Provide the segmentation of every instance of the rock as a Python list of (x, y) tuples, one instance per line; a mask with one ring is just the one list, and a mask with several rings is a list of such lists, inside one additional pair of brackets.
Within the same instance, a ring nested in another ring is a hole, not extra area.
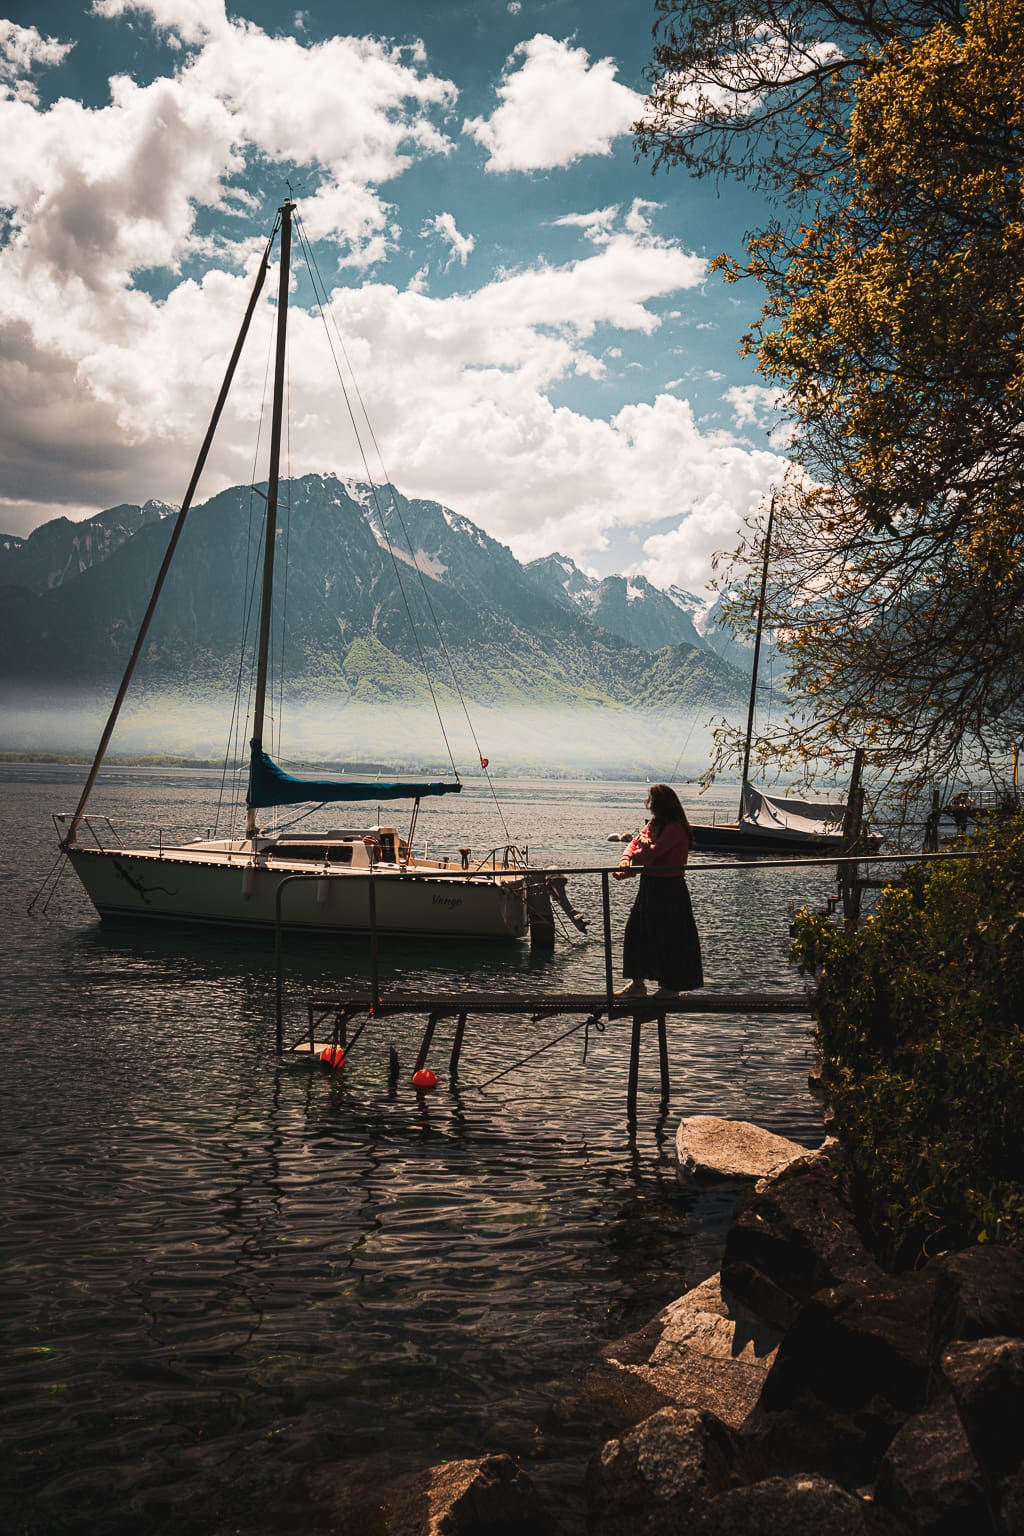
[(1024, 1468), (1020, 1468), (1001, 1482), (996, 1492), (996, 1501), (998, 1506), (1001, 1530), (1004, 1536), (1024, 1536)]
[(930, 1356), (936, 1363), (946, 1345), (955, 1340), (968, 1341), (997, 1336), (1024, 1337), (1024, 1252), (999, 1245), (975, 1245), (956, 1253), (944, 1255), (928, 1266), (936, 1275), (930, 1330)]
[(853, 1279), (879, 1277), (883, 1272), (864, 1247), (850, 1211), (842, 1197), (831, 1154), (824, 1150), (791, 1163), (778, 1175), (740, 1199), (726, 1241), (722, 1272), (723, 1293), (778, 1327), (786, 1328), (794, 1321), (802, 1304), (818, 1291)]
[(676, 1147), (680, 1178), (686, 1180), (693, 1177), (759, 1179), (774, 1174), (793, 1161), (806, 1155), (807, 1148), (747, 1122), (702, 1115), (683, 1118), (677, 1131)]
[(865, 1501), (854, 1496), (832, 1482), (814, 1475), (798, 1474), (790, 1477), (772, 1477), (743, 1488), (727, 1491), (712, 1500), (686, 1530), (686, 1536), (879, 1536), (895, 1527), (886, 1515), (879, 1516)]
[(1024, 1461), (1024, 1340), (1013, 1338), (991, 1338), (951, 1344), (941, 1357), (941, 1371), (952, 1392), (967, 1439), (991, 1491), (996, 1483), (1018, 1472)]
[(969, 1445), (952, 1398), (948, 1396), (907, 1420), (892, 1441), (880, 1465), (875, 1494), (876, 1502), (902, 1517), (919, 1536), (960, 1536), (964, 1532), (985, 1536), (994, 1531), (988, 1512), (981, 1471)]
[(819, 1294), (804, 1306), (784, 1338), (765, 1383), (758, 1408), (746, 1427), (771, 1463), (783, 1471), (814, 1470), (853, 1487), (871, 1481), (895, 1433), (908, 1416), (924, 1407), (927, 1393), (927, 1321), (933, 1283), (924, 1271), (901, 1276), (855, 1281)]
[(678, 1359), (685, 1351), (694, 1351), (702, 1356), (734, 1360), (768, 1369), (782, 1334), (770, 1324), (765, 1324), (739, 1303), (729, 1304), (722, 1295), (720, 1275), (715, 1274), (667, 1306), (643, 1330), (604, 1347), (603, 1354), (621, 1364), (663, 1365)]
[(587, 1529), (595, 1536), (614, 1532), (616, 1536), (666, 1536), (684, 1527), (695, 1507), (706, 1494), (721, 1492), (737, 1480), (734, 1470), (739, 1448), (736, 1437), (712, 1415), (689, 1409), (666, 1408), (649, 1417), (620, 1439), (609, 1440), (593, 1460), (588, 1472), (587, 1489), (590, 1517)]
[(623, 1340), (605, 1347), (604, 1354), (675, 1406), (710, 1411), (733, 1429), (740, 1427), (756, 1404), (781, 1335), (739, 1305), (729, 1306), (723, 1297), (719, 1277), (715, 1275), (664, 1309), (647, 1327)]
[(730, 1359), (711, 1358), (690, 1352), (665, 1364), (628, 1366), (623, 1368), (674, 1406), (684, 1406), (711, 1412), (732, 1428), (741, 1428), (757, 1405), (766, 1376), (765, 1368)]
[(474, 1459), (454, 1461), (405, 1476), (379, 1493), (372, 1507), (339, 1509), (340, 1529), (386, 1531), (388, 1536), (519, 1536), (525, 1529), (542, 1536), (554, 1525), (534, 1485), (507, 1454), (495, 1454)]
[(576, 1392), (556, 1403), (545, 1416), (545, 1428), (564, 1440), (574, 1438), (590, 1447), (624, 1433), (659, 1409), (676, 1405), (672, 1398), (631, 1369), (609, 1360), (600, 1363), (584, 1377)]

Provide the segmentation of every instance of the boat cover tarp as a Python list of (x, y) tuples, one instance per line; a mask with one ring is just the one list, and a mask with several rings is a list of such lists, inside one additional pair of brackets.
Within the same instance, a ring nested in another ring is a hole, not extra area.
[(789, 797), (771, 797), (749, 784), (743, 785), (741, 802), (740, 825), (745, 830), (763, 833), (767, 839), (774, 835), (819, 840), (823, 838), (838, 839), (841, 835), (846, 806), (842, 803), (811, 802)]
[(342, 801), (376, 801), (419, 798), (460, 792), (462, 787), (460, 782), (409, 782), (323, 780), (299, 778), (284, 771), (263, 751), (252, 753), (247, 804), (253, 808), (262, 808), (311, 802)]

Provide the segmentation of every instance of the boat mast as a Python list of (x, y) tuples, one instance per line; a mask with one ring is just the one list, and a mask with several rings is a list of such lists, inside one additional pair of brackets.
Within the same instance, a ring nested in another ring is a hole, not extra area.
[(263, 254), (248, 304), (207, 430), (180, 508), (143, 618), (117, 694), (99, 742), (85, 785), (63, 841), (65, 849), (73, 844), (101, 767), (134, 672), (146, 640), (149, 628), (216, 432), (250, 325), (268, 271), (273, 240), (272, 234)]
[(739, 816), (742, 820), (744, 791), (747, 787), (756, 695), (770, 551), (770, 545), (775, 507), (775, 495), (771, 499), (763, 549), (763, 560), (753, 657), (744, 754), (742, 770)]
[[(281, 235), (276, 343), (271, 435), (257, 661), (250, 767), (250, 790), (252, 783), (253, 765), (262, 752), (271, 628), (271, 619), (284, 394), (288, 295), (290, 269), (291, 219), (296, 205), (290, 198), (280, 207)], [(256, 807), (249, 804), (246, 816), (246, 838), (253, 839), (257, 829)]]

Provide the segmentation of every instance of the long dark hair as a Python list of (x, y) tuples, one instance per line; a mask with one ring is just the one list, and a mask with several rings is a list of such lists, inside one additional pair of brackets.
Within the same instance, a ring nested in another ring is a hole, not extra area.
[(652, 819), (662, 827), (674, 822), (680, 823), (686, 831), (691, 847), (693, 843), (693, 833), (685, 811), (675, 791), (668, 784), (655, 784), (649, 787), (646, 803), (647, 808), (651, 811)]

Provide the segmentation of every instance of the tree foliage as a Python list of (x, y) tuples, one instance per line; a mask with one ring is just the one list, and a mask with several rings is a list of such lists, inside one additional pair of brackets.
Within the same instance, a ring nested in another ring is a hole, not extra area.
[[(755, 157), (760, 134), (762, 172), (790, 192), (811, 177), (816, 199), (813, 216), (786, 230), (781, 223), (752, 237), (744, 265), (719, 260), (728, 278), (755, 275), (767, 286), (768, 302), (746, 341), (764, 377), (786, 395), (793, 415), (795, 471), (777, 499), (767, 617), (790, 664), (793, 707), (787, 724), (759, 742), (761, 755), (845, 759), (857, 743), (897, 773), (913, 762), (920, 778), (957, 773), (1024, 734), (1024, 211), (1024, 31), (1019, 0), (980, 0), (966, 8), (905, 4), (775, 6), (770, 26), (786, 20), (806, 56), (815, 30), (829, 20), (846, 28), (841, 67), (816, 82), (814, 99), (787, 84), (780, 116), (798, 126), (763, 149), (771, 95), (745, 115), (747, 155)], [(701, 127), (661, 154), (694, 165), (727, 163), (726, 124), (705, 108)], [(752, 526), (723, 585), (735, 584), (734, 617), (750, 620), (755, 591), (741, 572), (760, 551), (762, 526)], [(704, 4), (699, 13), (738, 17), (746, 8)], [(696, 43), (682, 57), (697, 69)]]
[(656, 0), (655, 57), (646, 74), (651, 93), (637, 128), (637, 151), (653, 156), (655, 168), (682, 165), (695, 175), (737, 175), (764, 190), (797, 199), (822, 188), (829, 174), (846, 160), (844, 137), (852, 86), (879, 49), (894, 41), (913, 39), (942, 19), (958, 25), (964, 9), (959, 0), (738, 0)]
[(796, 921), (795, 959), (819, 982), (815, 1008), (824, 1077), (854, 1185), (858, 1207), (891, 1260), (912, 1263), (942, 1248), (978, 1241), (1024, 1244), (1024, 977), (1020, 964), (1024, 925), (1024, 817), (996, 821), (969, 841), (976, 858), (914, 868), (882, 897), (877, 911), (857, 934), (843, 933), (825, 918), (802, 911)]

